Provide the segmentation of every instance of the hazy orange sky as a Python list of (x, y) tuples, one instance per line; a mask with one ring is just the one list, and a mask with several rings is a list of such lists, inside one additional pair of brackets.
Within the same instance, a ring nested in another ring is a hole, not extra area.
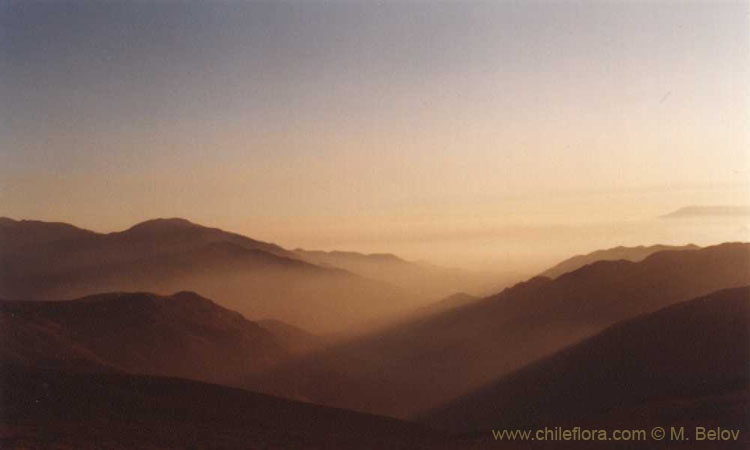
[(118, 230), (152, 217), (182, 217), (293, 247), (395, 252), (409, 258), (475, 267), (538, 266), (575, 253), (623, 244), (710, 242), (750, 239), (747, 216), (662, 219), (658, 217), (688, 205), (750, 205), (750, 8), (747, 2), (364, 2), (0, 2), (0, 216), (69, 222), (100, 231)]

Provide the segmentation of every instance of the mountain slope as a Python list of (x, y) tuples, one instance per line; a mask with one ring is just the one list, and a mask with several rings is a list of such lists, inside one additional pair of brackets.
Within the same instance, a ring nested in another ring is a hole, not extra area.
[(328, 340), (305, 330), (274, 319), (267, 319), (256, 322), (262, 327), (272, 333), (284, 346), (289, 352), (300, 355), (319, 350), (328, 344)]
[(463, 292), (457, 292), (438, 301), (421, 308), (417, 310), (417, 314), (432, 314), (441, 313), (452, 309), (456, 309), (470, 304), (476, 301), (480, 300), (480, 298)]
[(445, 436), (421, 426), (392, 419), (285, 400), (231, 388), (170, 378), (109, 374), (75, 374), (0, 366), (4, 376), (0, 378), (0, 393), (4, 407), (0, 411), (0, 441), (3, 447), (37, 449), (47, 448), (106, 449), (213, 449), (217, 450), (242, 449), (361, 449), (398, 450), (459, 449), (458, 445), (446, 441)]
[[(119, 291), (144, 291), (165, 294), (182, 290), (195, 291), (215, 299), (223, 305), (254, 319), (274, 318), (321, 333), (334, 332), (355, 328), (372, 319), (382, 319), (409, 309), (415, 301), (397, 288), (335, 268), (321, 267), (301, 260), (297, 255), (278, 246), (217, 229), (200, 226), (182, 219), (157, 219), (138, 224), (125, 231), (106, 234), (84, 232), (54, 240), (26, 240), (26, 245), (0, 249), (0, 297), (41, 300), (48, 299), (74, 298), (97, 293)], [(13, 229), (21, 229), (30, 225), (25, 222), (14, 222)]]
[(70, 301), (0, 302), (0, 337), (3, 344), (0, 350), (0, 361), (10, 364), (80, 371), (120, 371), (139, 374), (167, 375), (216, 382), (227, 382), (240, 374), (254, 372), (286, 359), (289, 353), (280, 340), (267, 330), (241, 316), (193, 293), (181, 292), (167, 297), (144, 293), (117, 293), (96, 295)]
[[(511, 428), (568, 423), (650, 403), (724, 395), (743, 391), (750, 387), (750, 368), (746, 362), (750, 351), (750, 286), (721, 291), (616, 324), (597, 335), (515, 372), (484, 388), (456, 400), (426, 415), (424, 420), (440, 429), (467, 430), (487, 430), (500, 427)], [(733, 420), (741, 424), (744, 416), (740, 415)]]
[(750, 244), (733, 243), (696, 250), (659, 252), (638, 263), (624, 261), (598, 262), (552, 280), (545, 278), (535, 278), (505, 290), (501, 293), (446, 312), (418, 318), (330, 349), (316, 356), (286, 363), (264, 374), (244, 380), (248, 388), (325, 404), (403, 417), (437, 406), (494, 380), (535, 360), (592, 335), (619, 321), (718, 290), (750, 284)]
[(565, 260), (541, 273), (539, 276), (551, 278), (556, 278), (562, 274), (574, 271), (586, 265), (594, 263), (598, 261), (606, 261), (625, 260), (633, 262), (641, 261), (652, 254), (663, 251), (695, 250), (700, 247), (691, 244), (683, 246), (656, 245), (648, 246), (626, 247), (622, 246), (608, 249), (595, 251), (584, 255), (578, 255)]

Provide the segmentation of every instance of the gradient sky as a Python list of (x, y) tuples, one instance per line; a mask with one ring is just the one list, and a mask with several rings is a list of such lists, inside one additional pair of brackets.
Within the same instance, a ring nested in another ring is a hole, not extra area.
[(750, 205), (750, 8), (747, 2), (430, 2), (426, 1), (174, 2), (0, 2), (0, 216), (65, 221), (100, 231), (119, 230), (146, 218), (179, 216), (293, 247), (385, 251), (457, 265), (541, 264), (574, 253), (622, 244), (709, 243), (750, 238), (746, 218), (688, 221), (657, 218), (687, 205)]

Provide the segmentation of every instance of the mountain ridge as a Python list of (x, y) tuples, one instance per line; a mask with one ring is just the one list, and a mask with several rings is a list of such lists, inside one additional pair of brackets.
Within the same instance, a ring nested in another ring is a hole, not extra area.
[(701, 248), (693, 244), (689, 244), (682, 246), (678, 246), (657, 244), (649, 246), (637, 246), (633, 247), (619, 246), (611, 248), (598, 250), (585, 254), (577, 255), (564, 260), (538, 275), (554, 279), (565, 273), (571, 272), (589, 264), (604, 260), (625, 260), (633, 262), (641, 261), (652, 254), (663, 251), (678, 250), (693, 250)]

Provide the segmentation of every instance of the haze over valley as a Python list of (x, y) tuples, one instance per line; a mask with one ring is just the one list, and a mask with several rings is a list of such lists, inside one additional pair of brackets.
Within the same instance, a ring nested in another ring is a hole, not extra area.
[(750, 4), (746, 1), (386, 1), (336, 0), (182, 1), (0, 0), (0, 448), (32, 450), (284, 450), (674, 449), (737, 450), (750, 448), (750, 77)]

